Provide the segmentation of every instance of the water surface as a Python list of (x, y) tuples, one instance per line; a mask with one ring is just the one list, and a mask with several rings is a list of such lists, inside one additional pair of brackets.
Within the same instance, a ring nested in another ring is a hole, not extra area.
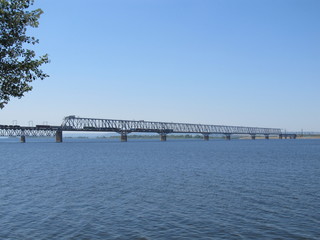
[(320, 169), (320, 140), (234, 140), (230, 141), (214, 140), (208, 142), (199, 140), (170, 140), (163, 142), (156, 140), (130, 140), (124, 143), (113, 140), (81, 139), (83, 140), (66, 139), (64, 143), (54, 143), (52, 139), (27, 139), (27, 144), (20, 144), (17, 139), (0, 139), (0, 239), (149, 239), (320, 239), (320, 187), (319, 183)]

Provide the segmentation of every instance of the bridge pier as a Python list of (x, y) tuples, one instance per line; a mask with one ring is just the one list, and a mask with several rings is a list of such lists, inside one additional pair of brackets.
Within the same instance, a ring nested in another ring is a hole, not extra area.
[(290, 139), (296, 139), (297, 135), (295, 134), (294, 134), (290, 136)]
[(267, 133), (265, 136), (265, 139), (269, 140), (269, 135)]
[(167, 139), (167, 134), (161, 133), (160, 136), (160, 141), (166, 141)]
[(56, 133), (56, 142), (59, 143), (63, 142), (63, 135), (61, 130), (58, 130)]
[(203, 134), (203, 138), (205, 141), (209, 141), (209, 134)]
[(255, 134), (251, 134), (251, 138), (252, 140), (256, 140), (256, 135)]
[(121, 142), (127, 142), (127, 133), (125, 132), (121, 132), (121, 137), (120, 138)]
[(225, 139), (227, 140), (231, 140), (231, 134), (225, 134)]
[(25, 143), (26, 141), (26, 137), (24, 136), (20, 136), (20, 141), (21, 143)]

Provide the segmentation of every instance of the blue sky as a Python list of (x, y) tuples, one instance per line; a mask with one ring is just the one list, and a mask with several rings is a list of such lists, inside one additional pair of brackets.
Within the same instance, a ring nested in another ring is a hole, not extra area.
[(21, 99), (13, 99), (0, 113), (1, 123), (10, 124), (16, 119), (20, 125), (27, 125), (31, 119), (35, 125), (45, 122), (58, 126), (64, 116), (73, 115), (84, 117), (197, 123), (270, 127), (278, 127), (288, 130), (320, 131), (320, 13), (320, 1), (316, 0), (118, 0), (36, 0), (35, 6), (44, 9), (39, 28), (29, 30), (30, 34), (40, 39), (40, 44), (35, 48), (38, 54), (48, 53), (51, 60), (43, 69), (49, 74), (50, 78), (33, 82), (34, 90)]

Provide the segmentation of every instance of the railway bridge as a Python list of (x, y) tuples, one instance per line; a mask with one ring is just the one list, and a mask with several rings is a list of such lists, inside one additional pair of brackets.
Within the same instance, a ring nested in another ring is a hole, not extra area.
[(246, 127), (238, 126), (214, 125), (201, 124), (179, 123), (162, 122), (123, 120), (106, 119), (86, 118), (77, 117), (73, 115), (64, 118), (63, 122), (60, 126), (44, 125), (36, 125), (35, 127), (15, 125), (0, 125), (0, 136), (20, 137), (20, 141), (24, 143), (26, 141), (26, 137), (55, 137), (57, 142), (63, 142), (63, 132), (114, 132), (119, 133), (121, 141), (126, 142), (128, 134), (135, 132), (138, 133), (158, 133), (161, 141), (166, 141), (167, 135), (173, 133), (198, 134), (202, 134), (205, 141), (209, 140), (209, 136), (215, 134), (224, 135), (227, 140), (231, 140), (231, 135), (248, 135), (254, 140), (258, 136), (262, 136), (269, 140), (269, 136), (278, 136), (280, 139), (285, 138), (296, 138), (296, 134), (292, 134), (282, 133), (280, 128), (275, 128)]

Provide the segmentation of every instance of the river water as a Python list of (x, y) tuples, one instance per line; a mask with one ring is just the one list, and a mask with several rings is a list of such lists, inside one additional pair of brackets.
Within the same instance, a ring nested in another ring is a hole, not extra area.
[(130, 140), (125, 143), (116, 140), (78, 139), (66, 139), (64, 143), (54, 143), (52, 139), (27, 139), (28, 143), (22, 144), (18, 143), (18, 139), (0, 139), (0, 240), (69, 239), (79, 240), (92, 239), (134, 239), (138, 240), (165, 239), (310, 239), (320, 239), (320, 140), (213, 140), (209, 141), (193, 140), (170, 140), (163, 142), (156, 140)]

